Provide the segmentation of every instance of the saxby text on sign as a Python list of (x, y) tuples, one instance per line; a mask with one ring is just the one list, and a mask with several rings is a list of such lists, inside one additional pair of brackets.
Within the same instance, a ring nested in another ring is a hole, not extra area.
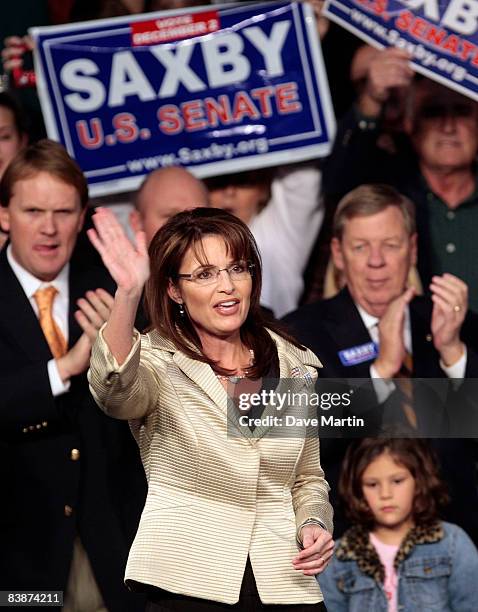
[(329, 92), (312, 11), (307, 4), (281, 1), (249, 5), (212, 6), (103, 20), (65, 26), (34, 28), (31, 32), (36, 41), (35, 63), (40, 97), (49, 136), (62, 142), (87, 175), (92, 196), (137, 188), (146, 174), (155, 169), (175, 165), (184, 165), (201, 177), (314, 158), (328, 154), (334, 130), (334, 121)]

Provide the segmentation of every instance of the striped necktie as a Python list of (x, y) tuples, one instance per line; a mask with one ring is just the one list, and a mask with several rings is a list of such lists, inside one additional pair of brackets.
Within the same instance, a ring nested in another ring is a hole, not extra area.
[(412, 381), (413, 365), (413, 360), (412, 355), (408, 352), (406, 352), (402, 365), (395, 378), (396, 383), (403, 395), (402, 408), (403, 412), (408, 423), (413, 429), (417, 429), (417, 418), (413, 403), (413, 385)]
[[(414, 429), (417, 429), (417, 416), (414, 408), (412, 375), (413, 371), (413, 359), (412, 354), (406, 351), (406, 353), (400, 369), (394, 378), (396, 385), (402, 393), (402, 400), (401, 405), (402, 411), (407, 423)], [(378, 323), (376, 323), (368, 330), (373, 340), (378, 344), (379, 336)]]

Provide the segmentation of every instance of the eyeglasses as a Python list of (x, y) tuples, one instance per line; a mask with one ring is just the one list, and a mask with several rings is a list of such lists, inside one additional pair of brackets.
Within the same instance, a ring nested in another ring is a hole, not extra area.
[(254, 267), (253, 263), (245, 261), (239, 261), (231, 264), (227, 267), (221, 269), (216, 266), (208, 266), (202, 267), (189, 274), (177, 274), (177, 277), (194, 283), (203, 286), (218, 282), (220, 273), (226, 271), (232, 281), (250, 279)]
[(475, 111), (473, 104), (459, 103), (431, 103), (429, 104), (425, 104), (419, 111), (419, 115), (424, 119), (436, 119), (445, 117), (466, 118), (472, 117)]

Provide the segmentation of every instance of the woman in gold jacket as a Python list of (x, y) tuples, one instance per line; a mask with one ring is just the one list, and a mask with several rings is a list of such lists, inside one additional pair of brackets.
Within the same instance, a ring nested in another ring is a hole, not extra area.
[[(226, 212), (210, 208), (200, 208), (175, 215), (154, 237), (148, 255), (144, 234), (137, 231), (135, 245), (130, 243), (110, 211), (99, 208), (94, 217), (95, 228), (88, 234), (118, 286), (112, 311), (93, 349), (89, 378), (91, 390), (101, 408), (115, 418), (128, 419), (140, 449), (148, 483), (148, 496), (128, 561), (125, 580), (133, 588), (147, 591), (150, 611), (188, 610), (277, 610), (288, 612), (325, 610), (316, 577), (325, 567), (332, 554), (332, 510), (328, 500), (328, 487), (320, 465), (318, 437), (299, 427), (300, 435), (274, 435), (266, 416), (278, 415), (275, 407), (263, 406), (242, 412), (228, 396), (238, 397), (240, 390), (259, 390), (267, 377), (293, 380), (294, 391), (310, 391), (321, 365), (315, 355), (294, 342), (272, 321), (266, 325), (259, 304), (261, 284), (260, 258), (253, 237), (245, 224)], [(143, 289), (151, 331), (142, 336), (132, 327)], [(258, 419), (252, 422), (252, 410)]]

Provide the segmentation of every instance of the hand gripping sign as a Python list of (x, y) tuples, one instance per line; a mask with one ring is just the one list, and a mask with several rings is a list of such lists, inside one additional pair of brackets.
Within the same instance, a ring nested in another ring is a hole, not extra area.
[(49, 136), (62, 142), (86, 173), (92, 196), (137, 188), (146, 173), (158, 168), (176, 165), (186, 166), (198, 176), (203, 177), (318, 157), (328, 154), (334, 130), (333, 112), (313, 15), (310, 7), (301, 3), (281, 1), (249, 5), (231, 5), (162, 12), (62, 26), (35, 28), (30, 31), (36, 42), (35, 63), (40, 98)]
[(478, 0), (327, 0), (324, 14), (355, 34), (366, 42), (378, 48), (393, 46), (407, 50), (411, 57), (412, 65), (417, 71), (458, 91), (478, 101)]

